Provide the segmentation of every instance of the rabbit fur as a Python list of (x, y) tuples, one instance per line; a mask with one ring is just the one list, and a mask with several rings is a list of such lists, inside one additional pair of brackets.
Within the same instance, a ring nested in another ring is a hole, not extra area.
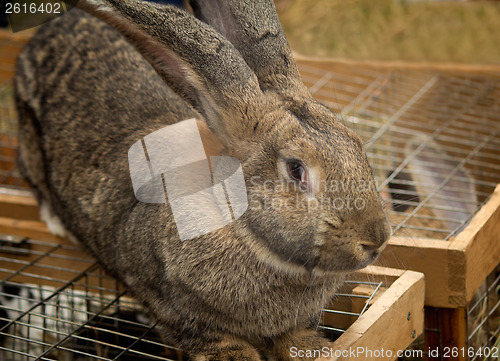
[[(276, 360), (288, 360), (291, 345), (313, 350), (329, 344), (316, 330), (321, 312), (347, 274), (374, 261), (391, 232), (359, 137), (338, 121), (333, 113), (313, 99), (302, 82), (271, 1), (190, 1), (192, 13), (170, 6), (130, 0), (79, 0), (77, 8), (43, 26), (19, 56), (15, 83), (20, 125), (19, 139), (20, 168), (32, 185), (54, 231), (64, 233), (86, 246), (107, 270), (123, 281), (158, 321), (165, 340), (186, 350), (193, 360), (261, 360), (261, 354), (271, 354)], [(189, 118), (200, 119), (199, 126), (216, 152), (236, 157), (242, 164), (250, 206), (242, 216), (225, 227), (190, 240), (180, 241), (169, 204), (140, 203), (133, 193), (126, 153), (132, 144), (153, 131)], [(299, 161), (307, 171), (307, 191), (303, 191), (287, 171), (290, 160)], [(315, 207), (320, 199), (358, 199), (363, 199), (362, 207)], [(288, 201), (286, 207), (265, 207), (283, 201)], [(332, 188), (327, 184), (346, 185)]]

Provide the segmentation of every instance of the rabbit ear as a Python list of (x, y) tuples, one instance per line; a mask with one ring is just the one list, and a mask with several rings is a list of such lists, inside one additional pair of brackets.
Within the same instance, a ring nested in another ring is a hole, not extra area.
[(458, 161), (445, 152), (438, 144), (425, 138), (417, 136), (410, 140), (406, 148), (406, 158), (410, 160), (408, 165), (411, 176), (415, 183), (421, 201), (427, 200), (427, 205), (431, 208), (433, 213), (444, 222), (450, 230), (454, 230), (459, 226), (458, 222), (462, 223), (468, 220), (477, 210), (478, 203), (474, 180)]
[(222, 143), (226, 144), (234, 137), (238, 138), (243, 137), (248, 129), (253, 129), (254, 124), (242, 124), (245, 122), (234, 122), (234, 118), (239, 119), (247, 104), (258, 103), (257, 98), (262, 95), (255, 75), (232, 44), (216, 31), (187, 12), (176, 7), (155, 5), (144, 1), (130, 0), (78, 0), (77, 6), (110, 24), (126, 37), (151, 64), (170, 87), (185, 99), (205, 117), (208, 125)]
[(237, 48), (245, 60), (256, 74), (263, 92), (270, 89), (282, 92), (290, 88), (295, 91), (304, 87), (290, 48), (280, 23), (274, 4), (272, 0), (190, 0), (189, 2), (195, 16), (215, 28)]

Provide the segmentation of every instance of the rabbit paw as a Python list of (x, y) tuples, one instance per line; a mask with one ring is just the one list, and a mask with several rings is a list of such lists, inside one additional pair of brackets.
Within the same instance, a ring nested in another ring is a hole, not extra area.
[(193, 361), (261, 361), (262, 359), (258, 351), (248, 343), (242, 340), (226, 340), (213, 344), (192, 356)]
[(325, 338), (316, 331), (308, 329), (298, 330), (280, 337), (274, 340), (274, 344), (271, 351), (277, 361), (311, 361), (316, 359), (321, 354), (321, 350), (325, 347), (330, 347), (331, 341)]

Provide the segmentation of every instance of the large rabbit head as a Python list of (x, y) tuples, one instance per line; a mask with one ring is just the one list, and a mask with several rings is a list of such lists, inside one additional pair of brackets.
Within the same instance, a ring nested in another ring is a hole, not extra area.
[(131, 0), (79, 0), (78, 6), (102, 19), (116, 28), (142, 53), (168, 85), (199, 113), (213, 133), (223, 145), (225, 153), (239, 159), (245, 175), (249, 204), (248, 210), (233, 226), (252, 233), (251, 239), (260, 247), (271, 249), (280, 263), (290, 269), (316, 268), (331, 271), (348, 271), (363, 267), (374, 260), (389, 235), (389, 227), (360, 138), (337, 120), (331, 111), (314, 100), (303, 84), (271, 0), (245, 1), (190, 1), (193, 14), (171, 6), (162, 6)]

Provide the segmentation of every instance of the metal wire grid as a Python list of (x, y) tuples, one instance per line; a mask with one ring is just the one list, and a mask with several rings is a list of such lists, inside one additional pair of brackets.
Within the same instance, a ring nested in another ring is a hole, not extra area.
[[(2, 341), (0, 347), (0, 359), (7, 361), (28, 360), (86, 360), (90, 359), (107, 360), (119, 359), (169, 360), (169, 352), (174, 355), (175, 350), (164, 347), (152, 323), (142, 312), (141, 307), (128, 297), (125, 290), (99, 267), (96, 262), (78, 247), (26, 239), (19, 244), (5, 243), (0, 248), (0, 261), (2, 265), (0, 269), (0, 301), (0, 337)], [(158, 352), (157, 356), (151, 352)]]
[(336, 72), (305, 64), (301, 68), (304, 80), (316, 97), (338, 112), (342, 121), (358, 133), (365, 143), (368, 157), (373, 168), (378, 187), (387, 203), (389, 216), (394, 224), (394, 235), (448, 240), (462, 230), (475, 213), (487, 200), (500, 180), (500, 105), (496, 100), (500, 95), (500, 74), (458, 76), (444, 73), (420, 71), (403, 71), (393, 72), (386, 70), (353, 68)]
[[(95, 261), (75, 246), (25, 239), (18, 243), (4, 242), (0, 247), (0, 359), (4, 361), (33, 360), (136, 360), (178, 360), (184, 358), (178, 349), (164, 346), (155, 326), (142, 309), (113, 278), (105, 274)], [(337, 300), (356, 298), (361, 299), (364, 306), (360, 312), (326, 309), (325, 313), (348, 317), (355, 319), (365, 312), (376, 294), (380, 291), (382, 283), (350, 281), (345, 286), (346, 293), (337, 294)], [(360, 285), (371, 288), (370, 294), (353, 294), (347, 292)], [(324, 330), (341, 334), (346, 330), (322, 324)]]
[[(345, 281), (344, 290), (339, 292), (336, 294), (337, 304), (341, 304), (343, 299), (348, 301), (350, 303), (354, 303), (353, 299), (357, 299), (361, 301), (362, 307), (359, 312), (355, 312), (355, 310), (347, 310), (327, 308), (323, 310), (323, 315), (330, 315), (337, 319), (342, 318), (347, 319), (347, 323), (351, 323), (365, 313), (374, 300), (380, 293), (380, 291), (383, 286), (382, 282)], [(324, 321), (319, 327), (330, 335), (335, 338), (339, 336), (345, 332), (347, 328), (333, 327), (329, 321), (327, 325)], [(367, 286), (371, 288), (369, 294), (360, 294), (352, 291), (354, 290), (356, 286)], [(340, 323), (346, 324), (345, 321)]]
[(473, 356), (469, 358), (470, 361), (495, 359), (491, 353), (492, 347), (500, 347), (500, 313), (500, 267), (488, 277), (469, 305), (467, 314), (468, 328), (468, 333), (466, 343), (467, 347), (473, 347), (476, 349), (482, 349), (483, 353), (477, 353)]

